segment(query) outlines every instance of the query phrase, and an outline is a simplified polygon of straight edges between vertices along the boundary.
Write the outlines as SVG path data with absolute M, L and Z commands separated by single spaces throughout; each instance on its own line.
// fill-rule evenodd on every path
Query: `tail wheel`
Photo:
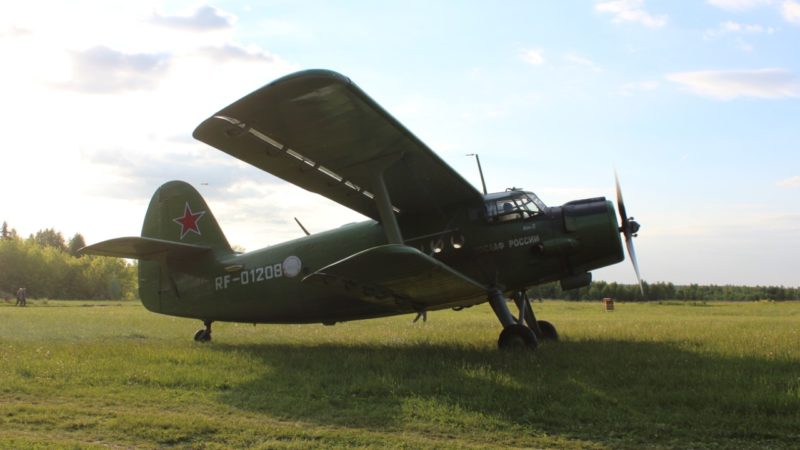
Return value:
M 194 340 L 198 342 L 207 342 L 211 340 L 211 334 L 205 329 L 200 329 L 195 333 L 194 338 Z
M 212 320 L 204 320 L 205 328 L 201 329 L 196 332 L 194 336 L 194 340 L 198 342 L 207 342 L 211 341 L 211 331 Z

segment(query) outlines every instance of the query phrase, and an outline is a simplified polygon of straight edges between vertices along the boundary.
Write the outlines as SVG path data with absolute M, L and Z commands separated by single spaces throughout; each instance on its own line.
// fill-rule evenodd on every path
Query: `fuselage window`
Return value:
M 489 221 L 500 222 L 504 222 L 525 219 L 538 215 L 542 212 L 535 202 L 525 194 L 493 201 L 487 204 L 487 217 Z

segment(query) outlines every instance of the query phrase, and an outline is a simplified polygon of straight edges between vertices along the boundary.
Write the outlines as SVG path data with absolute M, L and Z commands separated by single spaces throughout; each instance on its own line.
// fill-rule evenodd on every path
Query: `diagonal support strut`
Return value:
M 403 240 L 384 179 L 383 174 L 384 170 L 378 170 L 373 179 L 373 188 L 376 204 L 387 239 L 390 244 L 405 244 Z
M 493 288 L 488 292 L 489 296 L 489 302 L 498 319 L 504 328 L 517 323 L 516 320 L 509 310 L 506 300 L 501 290 L 497 288 Z
M 513 298 L 520 312 L 520 318 L 517 322 L 521 324 L 527 323 L 528 327 L 532 330 L 539 339 L 543 339 L 543 333 L 539 325 L 526 291 L 524 289 L 514 294 Z
M 388 243 L 393 244 L 405 244 L 397 220 L 388 190 L 385 183 L 384 174 L 387 169 L 402 159 L 403 153 L 396 153 L 377 158 L 365 164 L 369 171 L 373 172 L 372 183 L 372 189 L 380 220 L 387 238 Z

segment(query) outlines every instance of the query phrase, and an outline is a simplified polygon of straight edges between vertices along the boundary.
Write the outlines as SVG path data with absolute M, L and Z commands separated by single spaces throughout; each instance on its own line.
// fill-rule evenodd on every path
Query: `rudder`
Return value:
M 205 201 L 196 189 L 184 181 L 170 181 L 161 186 L 154 194 L 147 211 L 141 233 L 142 237 L 146 237 L 210 247 L 216 255 L 232 253 L 232 249 Z

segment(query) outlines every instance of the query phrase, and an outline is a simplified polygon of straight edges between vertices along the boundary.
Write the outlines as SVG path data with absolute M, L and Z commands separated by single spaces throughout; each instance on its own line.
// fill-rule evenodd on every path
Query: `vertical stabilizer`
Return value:
M 174 313 L 173 309 L 181 303 L 181 291 L 186 287 L 180 280 L 192 275 L 197 276 L 198 264 L 203 264 L 226 257 L 233 252 L 228 242 L 205 201 L 190 184 L 180 181 L 171 181 L 161 186 L 154 194 L 147 211 L 142 229 L 142 237 L 209 248 L 210 252 L 199 258 L 183 252 L 165 252 L 155 260 L 142 260 L 139 264 L 139 285 L 140 297 L 145 307 L 152 311 L 167 313 Z
M 164 240 L 209 247 L 217 254 L 229 254 L 233 251 L 208 206 L 197 190 L 187 183 L 180 181 L 171 181 L 161 186 L 155 193 L 152 198 L 146 214 L 142 230 L 142 236 Z

